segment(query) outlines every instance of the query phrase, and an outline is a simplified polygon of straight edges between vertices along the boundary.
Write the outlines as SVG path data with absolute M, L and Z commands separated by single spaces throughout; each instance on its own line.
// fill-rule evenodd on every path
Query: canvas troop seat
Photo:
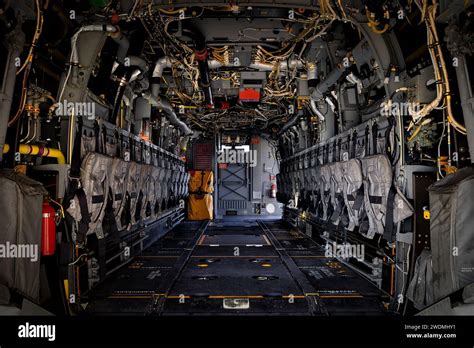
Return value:
M 178 166 L 180 165 L 176 166 L 176 170 L 174 175 L 176 176 L 176 180 L 175 187 L 176 188 L 175 197 L 176 202 L 177 204 L 182 197 L 182 179 L 183 177 L 180 166 Z
M 117 228 L 119 231 L 124 229 L 128 226 L 122 224 L 120 217 L 120 212 L 123 207 L 125 200 L 127 189 L 129 167 L 130 163 L 124 161 L 117 157 L 113 159 L 111 171 L 109 186 L 112 193 L 113 202 L 112 205 L 114 217 Z
M 168 189 L 170 194 L 169 199 L 169 205 L 173 205 L 176 203 L 177 199 L 178 176 L 177 171 L 178 167 L 176 163 L 174 161 L 170 163 L 170 168 L 171 174 L 169 180 L 169 184 Z
M 189 173 L 185 171 L 185 167 L 183 166 L 184 175 L 183 190 L 183 198 L 184 198 L 188 197 L 189 193 L 189 189 L 188 187 L 190 179 L 190 175 Z
M 81 164 L 80 179 L 81 185 L 76 191 L 67 211 L 73 218 L 77 222 L 78 226 L 76 236 L 78 243 L 85 243 L 87 235 L 95 233 L 98 239 L 104 238 L 102 223 L 104 217 L 106 204 L 109 191 L 110 169 L 112 166 L 112 158 L 94 152 L 90 152 L 84 158 Z
M 321 203 L 322 213 L 319 217 L 326 222 L 328 219 L 330 197 L 331 179 L 331 171 L 329 165 L 324 165 L 320 167 L 320 191 Z
M 413 215 L 413 208 L 400 190 L 393 184 L 393 171 L 391 163 L 387 155 L 379 154 L 359 159 L 350 159 L 346 161 L 336 162 L 320 166 L 316 156 L 312 166 L 303 170 L 295 162 L 282 166 L 280 174 L 276 177 L 279 188 L 279 201 L 288 203 L 292 200 L 298 198 L 297 207 L 309 211 L 323 223 L 345 228 L 350 231 L 354 231 L 356 227 L 359 227 L 358 231 L 367 238 L 373 239 L 375 235 L 383 235 L 386 240 L 394 240 L 394 225 Z
M 166 185 L 164 182 L 165 173 L 165 169 L 161 166 L 157 167 L 158 172 L 157 191 L 157 208 L 154 209 L 159 213 L 163 210 L 165 199 L 165 193 Z M 161 161 L 160 164 L 162 163 Z
M 383 154 L 366 157 L 361 159 L 364 187 L 364 207 L 369 221 L 361 223 L 360 228 L 360 232 L 368 238 L 372 238 L 377 234 L 383 235 L 386 240 L 393 240 L 393 224 L 401 221 L 407 218 L 413 214 L 413 209 L 402 193 L 395 189 L 393 185 L 393 174 L 391 164 L 387 156 Z
M 307 175 L 304 169 L 300 169 L 299 171 L 298 169 L 298 180 L 299 186 L 298 184 L 299 200 L 299 206 L 302 210 L 306 211 L 309 207 L 310 199 L 308 187 L 309 183 L 308 177 L 309 173 Z
M 171 162 L 168 170 L 169 174 L 167 186 L 168 188 L 168 208 L 169 208 L 174 205 L 175 197 L 175 182 L 176 176 L 173 169 L 173 165 Z
M 310 206 L 310 212 L 316 214 L 317 210 L 318 203 L 320 200 L 320 167 L 313 167 L 309 170 L 311 174 L 310 184 L 309 186 L 311 191 Z
M 362 186 L 363 182 L 362 169 L 361 164 L 359 159 L 351 159 L 346 162 L 341 162 L 342 179 L 342 192 L 349 222 L 346 230 L 353 231 L 355 227 L 359 225 L 359 221 L 361 214 L 361 209 L 363 209 L 364 193 Z
M 160 168 L 154 166 L 151 168 L 150 189 L 151 191 L 149 199 L 149 205 L 150 217 L 154 219 L 158 216 L 159 210 L 159 197 L 161 193 L 160 190 L 159 176 L 160 174 Z
M 162 180 L 162 184 L 163 204 L 165 209 L 169 208 L 171 193 L 170 195 L 171 178 L 172 174 L 171 170 L 167 167 L 166 166 L 163 170 L 164 175 Z
M 138 222 L 135 218 L 139 192 L 140 190 L 141 165 L 135 162 L 130 162 L 129 171 L 129 175 L 127 185 L 126 200 L 120 212 L 121 221 L 122 225 L 130 227 Z
M 337 162 L 329 165 L 329 169 L 331 174 L 330 189 L 330 202 L 332 206 L 332 214 L 330 218 L 331 222 L 335 225 L 339 224 L 345 206 L 344 202 L 343 191 L 343 178 L 341 162 Z
M 364 207 L 367 214 L 368 220 L 363 222 L 360 227 L 359 232 L 371 240 L 377 234 L 383 234 L 385 229 L 385 222 L 388 210 L 387 205 L 388 201 L 393 201 L 393 197 L 389 197 L 390 189 L 392 185 L 393 178 L 393 174 L 390 161 L 385 155 L 376 155 L 367 157 L 361 159 L 364 188 Z
M 149 218 L 151 216 L 150 207 L 150 201 L 154 199 L 154 183 L 152 180 L 152 166 L 144 164 L 142 164 L 141 167 L 142 168 L 140 178 L 140 184 L 139 200 L 137 204 L 137 208 L 135 216 L 135 220 L 138 221 Z
M 184 198 L 184 190 L 183 185 L 185 177 L 184 167 L 181 163 L 177 163 L 176 168 L 175 174 L 176 176 L 176 195 L 175 193 L 176 199 L 176 204 L 179 204 L 180 200 Z

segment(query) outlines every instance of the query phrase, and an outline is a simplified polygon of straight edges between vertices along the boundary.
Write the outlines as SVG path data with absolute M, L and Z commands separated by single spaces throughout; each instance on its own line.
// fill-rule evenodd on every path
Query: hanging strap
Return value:
M 95 152 L 97 153 L 101 153 L 100 134 L 100 129 L 99 125 L 97 121 L 95 121 L 93 131 L 94 129 L 95 145 Z
M 87 204 L 87 199 L 84 189 L 80 188 L 76 190 L 76 196 L 78 200 L 81 214 L 81 219 L 78 224 L 78 229 L 76 238 L 78 243 L 83 244 L 86 239 L 86 235 L 89 228 L 89 224 L 91 221 Z
M 77 117 L 77 131 L 75 136 L 71 159 L 70 176 L 71 178 L 78 179 L 80 178 L 81 154 L 81 146 L 82 136 L 83 124 L 82 117 Z
M 394 204 L 396 192 L 395 187 L 394 189 L 393 184 L 390 188 L 387 199 L 386 214 L 385 221 L 384 238 L 389 241 L 392 241 L 394 237 Z
M 122 158 L 123 158 L 122 143 L 122 136 L 116 129 L 114 132 L 114 136 L 116 143 L 116 151 L 117 157 Z
M 356 131 L 355 130 L 352 134 L 352 145 L 351 158 L 356 158 L 356 154 L 357 140 L 358 135 Z
M 365 132 L 365 143 L 366 151 L 366 155 L 369 155 L 370 153 L 370 145 L 369 136 L 370 132 L 369 130 L 369 126 L 367 125 Z
M 371 154 L 374 155 L 378 153 L 377 145 L 378 131 L 378 126 L 375 122 L 372 127 L 372 135 L 371 133 L 372 139 L 372 150 Z
M 102 152 L 103 154 L 107 155 L 107 129 L 105 125 L 103 123 L 101 131 L 102 142 L 101 140 Z
M 130 161 L 134 162 L 135 160 L 135 141 L 131 135 L 129 137 L 129 141 L 130 157 Z
M 393 163 L 394 160 L 392 152 L 393 150 L 390 144 L 390 136 L 392 131 L 394 127 L 395 122 L 395 118 L 393 117 L 389 117 L 388 120 L 389 125 L 385 133 L 385 151 L 391 163 Z

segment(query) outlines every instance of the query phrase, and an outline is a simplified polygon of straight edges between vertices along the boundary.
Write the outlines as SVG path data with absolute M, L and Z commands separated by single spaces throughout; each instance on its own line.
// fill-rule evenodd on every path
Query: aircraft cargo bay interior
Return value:
M 474 316 L 474 102 L 472 86 L 474 39 L 473 24 L 474 2 L 461 0 L 268 0 L 250 1 L 74 0 L 0 0 L 0 315 L 94 318 L 100 316 L 278 316 L 357 317 Z

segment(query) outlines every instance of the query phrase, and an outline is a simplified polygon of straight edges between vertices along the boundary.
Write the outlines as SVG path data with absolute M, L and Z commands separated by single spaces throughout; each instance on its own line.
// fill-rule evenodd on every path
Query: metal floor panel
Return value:
M 194 251 L 193 257 L 198 256 L 200 257 L 205 256 L 226 257 L 230 256 L 241 257 L 267 257 L 272 256 L 277 257 L 276 251 L 273 246 L 248 246 L 239 246 L 239 255 L 234 255 L 235 251 L 236 251 L 234 246 L 220 246 L 218 247 L 202 245 Z
M 237 232 L 234 232 L 231 234 L 205 235 L 205 238 L 199 242 L 199 245 L 215 245 L 222 246 L 226 245 L 228 246 L 265 245 L 270 245 L 269 241 L 263 235 L 255 234 L 234 234 Z
M 230 257 L 219 259 L 211 263 L 206 263 L 206 259 L 194 258 L 189 262 L 180 279 L 173 289 L 172 295 L 186 294 L 192 296 L 196 293 L 201 294 L 205 293 L 211 296 L 252 296 L 272 294 L 290 295 L 288 294 L 302 295 L 301 291 L 292 280 L 291 276 L 288 271 L 278 258 L 269 259 L 263 258 L 239 258 Z M 204 265 L 208 265 L 205 267 L 200 267 Z
M 305 235 L 279 221 L 220 221 L 210 222 L 205 229 L 202 222 L 184 222 L 150 247 L 89 294 L 86 312 L 92 315 L 105 314 L 150 315 L 351 315 L 355 314 L 372 315 L 386 314 L 383 304 L 384 296 L 381 291 L 354 271 L 335 259 L 326 257 L 323 248 Z M 226 301 L 243 303 L 248 307 L 224 308 Z

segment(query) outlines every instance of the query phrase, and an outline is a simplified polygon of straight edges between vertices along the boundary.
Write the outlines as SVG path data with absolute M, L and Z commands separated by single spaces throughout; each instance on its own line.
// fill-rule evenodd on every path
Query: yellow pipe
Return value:
M 407 140 L 408 142 L 412 142 L 420 132 L 423 126 L 421 125 L 419 125 L 412 134 Z
M 425 119 L 415 130 L 412 134 L 407 140 L 408 142 L 412 142 L 420 132 L 424 126 L 425 126 L 432 122 L 432 120 L 430 119 Z
M 43 157 L 56 158 L 59 164 L 65 164 L 65 158 L 63 154 L 60 150 L 41 146 L 34 145 L 20 144 L 19 149 L 19 153 L 25 155 L 29 155 L 36 156 L 38 155 Z M 5 144 L 3 150 L 4 154 L 9 152 L 10 148 L 9 144 Z
M 180 9 L 174 10 L 168 10 L 160 8 L 159 11 L 166 14 L 171 15 L 179 13 L 182 11 L 186 11 L 188 9 L 185 7 Z

